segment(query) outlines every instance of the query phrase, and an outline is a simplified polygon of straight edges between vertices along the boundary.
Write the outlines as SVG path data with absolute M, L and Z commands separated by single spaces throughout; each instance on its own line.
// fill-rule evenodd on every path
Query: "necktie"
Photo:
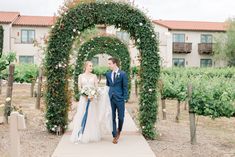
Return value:
M 114 72 L 113 81 L 114 82 L 115 82 L 116 76 L 116 72 Z

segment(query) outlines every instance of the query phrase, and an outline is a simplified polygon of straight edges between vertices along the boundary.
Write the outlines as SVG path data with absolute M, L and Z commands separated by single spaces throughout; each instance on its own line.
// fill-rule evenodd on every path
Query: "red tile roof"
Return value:
M 21 14 L 18 12 L 8 12 L 0 11 L 0 23 L 11 23 Z
M 52 17 L 46 16 L 20 16 L 13 24 L 13 25 L 28 26 L 44 26 L 42 27 L 52 26 L 54 23 L 54 17 L 50 16 Z
M 167 28 L 171 30 L 180 30 L 203 31 L 217 31 L 222 32 L 226 31 L 226 23 L 224 22 L 211 22 L 193 21 L 179 21 L 161 20 L 155 20 L 154 23 L 162 26 Z

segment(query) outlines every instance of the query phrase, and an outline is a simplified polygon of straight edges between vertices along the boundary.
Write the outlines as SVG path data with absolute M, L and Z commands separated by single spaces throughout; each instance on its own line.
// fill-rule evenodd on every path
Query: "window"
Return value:
M 34 64 L 34 56 L 19 56 L 19 63 L 30 64 Z
M 99 57 L 93 57 L 92 60 L 93 65 L 96 66 L 99 64 Z
M 212 43 L 212 35 L 204 34 L 202 34 L 201 37 L 201 43 Z
M 33 42 L 35 39 L 35 31 L 33 30 L 21 30 L 21 43 L 33 43 Z
M 212 59 L 201 59 L 200 62 L 200 67 L 212 67 Z
M 185 67 L 185 59 L 183 58 L 173 58 L 173 66 L 178 67 Z
M 185 34 L 173 34 L 173 42 L 185 42 Z
M 116 35 L 120 40 L 126 44 L 129 44 L 129 41 L 130 37 L 128 33 L 123 31 L 118 31 L 117 30 Z

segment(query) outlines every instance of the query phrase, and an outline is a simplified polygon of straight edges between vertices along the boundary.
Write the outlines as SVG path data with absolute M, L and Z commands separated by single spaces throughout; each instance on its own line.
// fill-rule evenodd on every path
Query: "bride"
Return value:
M 99 93 L 97 97 L 90 97 L 89 100 L 87 96 L 81 95 L 77 108 L 77 112 L 73 119 L 73 129 L 72 134 L 70 138 L 71 142 L 76 143 L 80 142 L 81 143 L 95 142 L 100 141 L 102 136 L 107 133 L 111 134 L 112 130 L 112 117 L 110 100 L 108 94 L 108 87 L 98 88 L 98 80 L 96 75 L 92 74 L 93 66 L 92 62 L 90 61 L 86 61 L 84 67 L 84 73 L 79 75 L 78 83 L 79 91 L 80 91 L 85 88 L 93 88 L 98 89 L 98 93 Z

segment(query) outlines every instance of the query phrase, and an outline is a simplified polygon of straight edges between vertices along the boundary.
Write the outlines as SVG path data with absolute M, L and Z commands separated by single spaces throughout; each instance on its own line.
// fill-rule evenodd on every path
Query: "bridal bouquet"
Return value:
M 82 95 L 87 96 L 89 98 L 97 98 L 97 97 L 99 94 L 98 89 L 93 87 L 84 87 L 83 89 L 82 87 L 81 94 Z

